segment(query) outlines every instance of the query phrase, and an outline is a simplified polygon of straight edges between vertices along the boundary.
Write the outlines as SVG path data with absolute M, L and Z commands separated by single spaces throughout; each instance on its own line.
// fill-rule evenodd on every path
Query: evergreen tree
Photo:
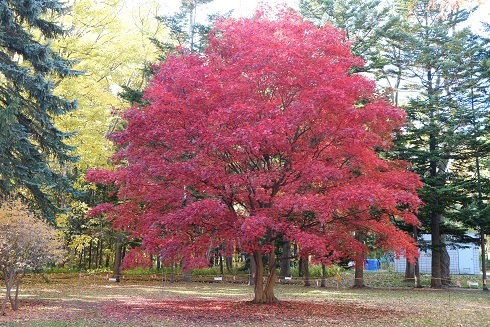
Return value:
M 0 182 L 0 196 L 4 198 L 9 195 L 16 195 L 28 200 L 47 217 L 53 219 L 56 209 L 54 203 L 49 199 L 53 191 L 68 191 L 69 184 L 63 175 L 55 172 L 52 165 L 63 166 L 65 162 L 76 160 L 69 152 L 73 149 L 64 143 L 70 134 L 62 132 L 54 126 L 53 119 L 57 116 L 75 109 L 76 104 L 54 94 L 54 88 L 57 82 L 64 77 L 78 74 L 70 68 L 72 63 L 50 49 L 49 40 L 63 35 L 66 31 L 56 22 L 56 18 L 65 13 L 67 9 L 61 1 L 54 0 L 44 1 L 27 0 L 21 1 L 7 0 L 0 2 Z
M 460 186 L 455 180 L 455 160 L 461 160 L 461 146 L 467 138 L 466 129 L 467 123 L 464 117 L 468 112 L 468 107 L 460 106 L 454 97 L 456 88 L 462 85 L 459 77 L 468 66 L 460 64 L 472 56 L 461 50 L 471 42 L 467 31 L 458 32 L 457 26 L 468 18 L 468 12 L 457 9 L 443 13 L 438 6 L 431 6 L 430 1 L 422 1 L 400 1 L 397 8 L 403 20 L 400 28 L 392 32 L 396 37 L 392 44 L 398 59 L 396 66 L 397 78 L 411 94 L 406 108 L 408 116 L 407 128 L 399 140 L 398 155 L 412 163 L 416 172 L 423 178 L 424 186 L 420 193 L 425 205 L 420 211 L 419 218 L 430 232 L 432 237 L 432 272 L 431 287 L 438 288 L 450 282 L 449 269 L 449 258 L 446 248 L 445 234 L 454 234 L 454 225 L 450 224 L 447 219 L 455 210 L 461 198 Z
M 452 219 L 462 222 L 466 226 L 479 232 L 478 238 L 481 247 L 482 263 L 482 280 L 486 280 L 485 236 L 490 232 L 490 207 L 488 207 L 490 179 L 484 164 L 490 157 L 489 97 L 488 92 L 490 88 L 490 61 L 488 41 L 480 36 L 472 34 L 468 29 L 459 33 L 466 36 L 458 49 L 461 57 L 453 64 L 459 71 L 455 85 L 452 89 L 452 99 L 456 105 L 462 121 L 460 128 L 460 148 L 458 160 L 454 161 L 455 180 L 460 186 L 461 201 L 458 205 L 462 208 L 452 214 Z M 483 289 L 488 290 L 487 286 L 483 283 Z
M 352 42 L 352 51 L 354 55 L 362 57 L 366 63 L 364 67 L 356 67 L 356 72 L 367 72 L 374 73 L 377 79 L 381 78 L 381 74 L 384 67 L 391 63 L 382 56 L 382 46 L 389 30 L 399 23 L 397 18 L 390 13 L 391 8 L 379 0 L 300 0 L 299 5 L 300 11 L 303 16 L 317 25 L 322 25 L 329 23 L 336 27 L 340 28 L 344 31 L 346 39 Z

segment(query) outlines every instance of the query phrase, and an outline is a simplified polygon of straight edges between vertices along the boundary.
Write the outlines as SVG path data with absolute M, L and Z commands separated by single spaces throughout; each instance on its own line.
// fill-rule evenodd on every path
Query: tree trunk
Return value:
M 173 283 L 175 282 L 175 264 L 173 261 L 171 264 L 171 269 L 170 282 Z
M 417 258 L 415 259 L 414 270 L 414 276 L 416 281 L 415 286 L 417 288 L 422 288 L 420 277 L 420 271 L 419 258 Z M 413 226 L 413 236 L 416 241 L 418 238 L 418 230 L 416 226 Z
M 255 284 L 256 273 L 257 267 L 255 261 L 254 254 L 250 255 L 249 254 L 250 270 L 250 276 L 249 281 L 250 279 L 250 284 L 253 285 Z
M 182 270 L 182 281 L 185 282 L 191 282 L 191 269 L 183 269 L 185 265 L 185 260 L 182 260 L 181 264 Z
M 156 269 L 159 270 L 161 269 L 161 262 L 159 254 L 157 254 L 156 257 Z
M 304 286 L 307 287 L 311 286 L 309 278 L 309 262 L 308 257 L 303 257 L 301 258 L 300 259 L 300 266 L 301 276 L 304 277 Z
M 115 258 L 114 263 L 113 275 L 116 280 L 116 282 L 120 282 L 121 265 L 122 255 L 122 250 L 123 246 L 121 241 L 117 241 L 116 246 Z
M 363 278 L 364 262 L 364 253 L 361 252 L 356 255 L 355 266 L 355 274 L 354 287 L 357 288 L 361 288 L 365 287 Z
M 225 260 L 226 268 L 227 272 L 230 273 L 232 272 L 233 264 L 233 257 L 231 257 L 225 256 Z
M 451 285 L 452 284 L 451 280 L 450 269 L 450 257 L 447 250 L 446 244 L 446 240 L 445 235 L 441 235 L 441 244 L 445 244 L 441 247 L 441 281 L 442 285 L 447 286 Z
M 219 256 L 219 262 L 220 274 L 223 275 L 224 273 L 223 257 L 220 253 Z
M 482 275 L 483 289 L 484 291 L 488 291 L 487 282 L 486 270 L 487 270 L 486 264 L 487 258 L 485 248 L 486 244 L 485 239 L 485 234 L 484 230 L 482 225 L 482 227 L 480 227 L 480 242 L 481 250 L 482 270 Z
M 442 283 L 441 260 L 441 243 L 440 230 L 441 214 L 437 213 L 432 213 L 431 226 L 432 237 L 431 244 L 432 253 L 431 262 L 431 288 L 442 288 Z
M 291 258 L 291 246 L 290 242 L 286 242 L 283 244 L 282 251 L 282 256 L 280 264 L 280 276 L 283 277 L 287 277 L 291 276 L 291 270 L 290 266 Z
M 417 288 L 422 288 L 420 277 L 420 271 L 419 260 L 420 259 L 416 258 L 416 262 L 414 266 L 414 276 L 416 281 L 415 286 Z
M 323 287 L 326 287 L 326 268 L 325 264 L 322 264 L 321 268 L 322 270 L 322 274 L 321 285 L 319 286 Z
M 276 264 L 275 254 L 273 250 L 268 256 L 268 261 L 269 273 L 265 281 L 265 286 L 264 283 L 264 268 L 262 258 L 262 253 L 259 251 L 253 251 L 253 259 L 255 263 L 255 275 L 254 292 L 255 294 L 253 302 L 256 303 L 274 303 L 278 301 L 273 292 L 276 275 L 275 262 Z
M 406 261 L 405 277 L 404 281 L 407 282 L 414 282 L 415 274 L 415 265 L 412 263 L 407 259 L 405 259 Z
M 92 250 L 93 248 L 92 243 L 93 243 L 91 239 L 89 243 L 88 260 L 88 269 L 91 270 L 92 268 L 92 259 L 93 261 Z
M 17 311 L 19 308 L 18 298 L 20 286 L 21 280 L 21 276 L 18 276 L 18 278 L 16 282 L 16 287 L 14 299 L 11 299 L 11 304 L 14 311 Z
M 14 279 L 15 275 L 14 272 L 10 272 L 6 270 L 3 270 L 3 277 L 5 282 L 6 288 L 6 293 L 1 309 L 1 316 L 5 315 L 5 312 L 7 301 L 9 301 L 11 297 L 10 296 L 12 288 L 14 283 Z

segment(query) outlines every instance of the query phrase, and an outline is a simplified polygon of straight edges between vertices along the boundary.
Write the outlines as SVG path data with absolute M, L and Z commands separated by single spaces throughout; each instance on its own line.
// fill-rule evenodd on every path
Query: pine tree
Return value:
M 391 8 L 385 4 L 380 0 L 349 0 L 345 1 L 335 0 L 299 0 L 300 11 L 303 16 L 317 25 L 322 25 L 329 23 L 336 27 L 340 28 L 344 31 L 346 39 L 352 43 L 352 51 L 354 55 L 362 57 L 366 62 L 364 67 L 356 67 L 356 72 L 367 72 L 374 73 L 379 80 L 382 68 L 391 63 L 382 56 L 382 51 L 381 47 L 389 30 L 398 24 L 398 20 L 395 16 L 391 14 Z
M 54 117 L 75 109 L 76 104 L 56 95 L 54 89 L 57 80 L 77 73 L 70 68 L 72 63 L 50 49 L 49 40 L 62 36 L 66 31 L 54 20 L 68 10 L 61 1 L 53 0 L 38 1 L 32 0 L 18 1 L 8 0 L 0 2 L 0 184 L 0 196 L 16 195 L 28 200 L 47 217 L 53 219 L 56 207 L 50 199 L 50 193 L 54 190 L 65 191 L 70 187 L 64 177 L 53 169 L 54 165 L 62 166 L 64 162 L 76 160 L 70 154 L 71 148 L 64 143 L 70 134 L 60 131 L 53 123 Z
M 462 82 L 458 79 L 465 67 L 458 62 L 468 58 L 461 50 L 468 37 L 465 33 L 457 33 L 457 25 L 467 19 L 468 13 L 459 9 L 441 13 L 441 9 L 425 1 L 400 1 L 397 8 L 403 20 L 400 28 L 392 32 L 395 37 L 392 45 L 397 55 L 396 69 L 397 77 L 411 93 L 407 106 L 408 122 L 405 132 L 399 140 L 398 155 L 412 163 L 416 172 L 423 178 L 424 186 L 419 193 L 425 204 L 418 216 L 432 236 L 432 274 L 431 287 L 438 288 L 450 282 L 449 269 L 449 259 L 446 248 L 445 234 L 450 234 L 453 226 L 446 221 L 460 199 L 460 185 L 454 182 L 454 160 L 458 160 L 464 135 L 465 122 L 461 110 L 454 98 L 454 89 Z

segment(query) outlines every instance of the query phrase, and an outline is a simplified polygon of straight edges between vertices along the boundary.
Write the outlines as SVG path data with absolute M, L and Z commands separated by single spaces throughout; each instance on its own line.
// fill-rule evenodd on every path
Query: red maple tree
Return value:
M 404 112 L 374 95 L 374 83 L 362 75 L 349 73 L 352 67 L 362 65 L 362 60 L 351 55 L 349 45 L 341 31 L 328 25 L 318 28 L 304 20 L 294 11 L 284 10 L 272 15 L 258 11 L 253 19 L 229 19 L 216 24 L 211 34 L 207 50 L 202 54 L 184 54 L 172 57 L 158 67 L 158 72 L 145 91 L 147 106 L 131 108 L 125 112 L 127 127 L 112 137 L 120 148 L 115 158 L 115 169 L 111 171 L 96 170 L 88 173 L 88 180 L 117 186 L 119 203 L 115 205 L 102 204 L 93 213 L 104 212 L 120 228 L 143 240 L 143 247 L 159 250 L 161 257 L 168 262 L 184 261 L 187 267 L 207 265 L 209 250 L 221 246 L 231 251 L 235 248 L 252 254 L 256 265 L 254 302 L 277 302 L 272 288 L 276 279 L 274 241 L 279 238 L 297 243 L 303 255 L 311 255 L 326 264 L 365 250 L 365 245 L 355 238 L 356 233 L 374 233 L 380 245 L 412 258 L 418 254 L 413 239 L 393 225 L 395 220 L 419 224 L 414 214 L 420 203 L 415 190 L 421 185 L 417 176 L 407 170 L 407 164 L 381 158 L 379 154 L 390 147 L 395 131 L 403 125 Z M 265 276 L 262 255 L 268 255 L 269 273 Z

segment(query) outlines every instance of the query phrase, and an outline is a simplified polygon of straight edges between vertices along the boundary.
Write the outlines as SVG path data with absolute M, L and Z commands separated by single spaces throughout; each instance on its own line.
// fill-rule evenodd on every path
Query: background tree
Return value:
M 64 131 L 77 131 L 67 143 L 77 147 L 74 153 L 80 158 L 77 162 L 58 167 L 60 173 L 67 177 L 77 191 L 74 195 L 62 194 L 56 198 L 58 206 L 65 208 L 65 213 L 57 216 L 57 223 L 63 233 L 63 237 L 69 256 L 65 266 L 80 269 L 91 269 L 113 265 L 117 240 L 126 238 L 122 235 L 118 235 L 107 220 L 85 217 L 88 208 L 100 202 L 109 200 L 109 189 L 96 187 L 85 181 L 85 170 L 95 167 L 107 166 L 114 151 L 113 145 L 105 136 L 123 124 L 116 110 L 128 104 L 117 94 L 122 91 L 121 87 L 142 88 L 147 81 L 142 69 L 149 63 L 157 60 L 157 48 L 151 43 L 150 38 L 163 37 L 167 31 L 155 18 L 163 10 L 156 1 L 148 1 L 141 3 L 116 0 L 104 1 L 80 0 L 75 2 L 71 14 L 64 17 L 63 23 L 69 27 L 69 34 L 53 43 L 53 48 L 68 58 L 76 61 L 74 68 L 85 73 L 76 79 L 68 77 L 60 83 L 56 92 L 69 99 L 77 99 L 78 110 L 69 114 L 60 116 L 56 120 L 56 125 Z
M 398 7 L 403 25 L 393 33 L 397 36 L 397 42 L 391 44 L 398 47 L 395 52 L 398 53 L 398 76 L 402 81 L 404 87 L 412 92 L 406 107 L 409 124 L 399 140 L 397 152 L 400 157 L 409 161 L 414 165 L 414 169 L 422 178 L 425 186 L 419 193 L 425 204 L 418 216 L 430 232 L 432 237 L 432 276 L 431 287 L 438 288 L 450 282 L 449 267 L 449 256 L 446 249 L 446 242 L 443 235 L 452 233 L 454 226 L 446 219 L 449 213 L 454 209 L 460 194 L 459 187 L 450 180 L 454 174 L 453 161 L 458 158 L 463 129 L 467 126 L 461 117 L 461 109 L 466 107 L 458 107 L 454 101 L 454 89 L 458 83 L 458 75 L 467 68 L 457 64 L 463 54 L 460 50 L 463 43 L 468 41 L 467 32 L 457 32 L 456 27 L 467 19 L 468 13 L 462 10 L 449 11 L 442 14 L 439 6 L 431 6 L 429 1 L 402 1 Z
M 115 170 L 92 171 L 88 176 L 93 181 L 118 186 L 119 205 L 102 204 L 93 211 L 108 214 L 117 227 L 131 232 L 134 237 L 141 237 L 145 248 L 159 248 L 161 256 L 170 263 L 184 258 L 187 266 L 207 265 L 206 252 L 215 244 L 237 245 L 243 252 L 252 253 L 255 264 L 255 302 L 274 302 L 275 262 L 274 241 L 281 238 L 296 242 L 303 253 L 311 253 L 326 263 L 335 261 L 353 248 L 359 251 L 365 246 L 354 239 L 352 230 L 365 230 L 378 234 L 383 246 L 412 257 L 418 254 L 412 239 L 392 225 L 392 219 L 418 224 L 414 211 L 420 203 L 414 189 L 420 186 L 417 176 L 407 171 L 405 163 L 384 160 L 378 156 L 376 149 L 386 149 L 390 146 L 394 130 L 401 126 L 405 114 L 373 95 L 374 84 L 361 75 L 348 73 L 353 66 L 362 66 L 360 59 L 353 57 L 340 32 L 330 27 L 317 28 L 291 11 L 280 11 L 273 20 L 258 12 L 254 19 L 233 19 L 217 24 L 205 54 L 173 56 L 163 64 L 145 92 L 148 106 L 134 107 L 126 111 L 127 129 L 112 136 L 121 149 L 115 157 Z M 263 254 L 268 257 L 269 274 L 264 285 Z
M 461 119 L 458 160 L 454 160 L 454 170 L 453 183 L 458 183 L 461 196 L 459 203 L 461 209 L 450 213 L 450 218 L 455 221 L 461 222 L 466 226 L 477 231 L 481 250 L 482 280 L 486 281 L 486 246 L 485 238 L 488 233 L 490 225 L 490 218 L 488 204 L 488 189 L 489 183 L 488 170 L 485 166 L 490 154 L 489 134 L 489 96 L 487 92 L 490 87 L 489 56 L 488 40 L 472 33 L 467 29 L 460 32 L 462 41 L 456 51 L 460 54 L 458 59 L 447 69 L 456 69 L 455 79 L 451 84 L 451 98 Z M 484 290 L 488 290 L 487 286 L 483 283 Z
M 18 301 L 19 287 L 23 277 L 27 271 L 43 268 L 48 263 L 55 262 L 62 257 L 61 244 L 58 240 L 56 230 L 50 225 L 39 219 L 32 214 L 27 207 L 17 200 L 8 200 L 3 202 L 0 208 L 0 269 L 6 288 L 6 292 L 0 314 L 4 316 L 7 302 L 10 301 L 13 310 L 18 310 Z M 12 291 L 15 286 L 15 295 L 12 295 Z
M 341 28 L 345 34 L 346 39 L 352 42 L 352 53 L 363 58 L 366 64 L 361 67 L 356 67 L 354 70 L 372 73 L 379 80 L 382 76 L 383 68 L 391 63 L 383 57 L 383 48 L 385 40 L 389 30 L 400 22 L 392 12 L 392 8 L 386 3 L 379 0 L 350 0 L 346 1 L 334 0 L 300 0 L 299 5 L 300 11 L 303 16 L 317 25 L 321 26 L 329 23 L 336 27 Z
M 6 1 L 0 3 L 0 123 L 0 197 L 4 198 L 10 195 L 16 195 L 27 200 L 46 217 L 53 219 L 58 208 L 52 197 L 53 191 L 62 192 L 70 192 L 70 185 L 65 176 L 52 168 L 62 166 L 67 162 L 74 162 L 73 148 L 66 143 L 70 133 L 58 129 L 54 123 L 55 117 L 75 110 L 75 103 L 55 94 L 54 88 L 61 79 L 78 74 L 71 69 L 72 63 L 50 47 L 49 42 L 67 33 L 56 20 L 68 11 L 62 2 L 54 0 L 41 2 L 32 0 L 20 1 Z

